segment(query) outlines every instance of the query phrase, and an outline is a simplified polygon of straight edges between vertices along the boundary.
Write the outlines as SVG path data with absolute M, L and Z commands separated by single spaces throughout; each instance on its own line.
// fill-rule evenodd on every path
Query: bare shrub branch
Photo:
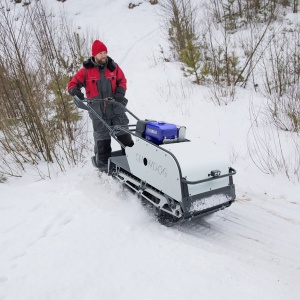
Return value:
M 18 176 L 29 166 L 42 178 L 50 176 L 56 165 L 60 171 L 65 171 L 67 165 L 76 165 L 84 159 L 87 135 L 80 122 L 81 118 L 65 88 L 69 80 L 69 74 L 77 70 L 82 59 L 88 55 L 85 37 L 81 37 L 73 28 L 62 13 L 61 18 L 54 17 L 44 4 L 39 1 L 22 9 L 22 13 L 6 2 L 6 7 L 0 9 L 0 38 L 3 43 L 0 54 L 0 104 L 3 109 L 3 113 L 0 118 L 0 128 L 2 135 L 0 142 L 0 170 L 3 174 Z M 48 165 L 47 171 L 43 171 L 39 168 L 41 161 L 45 161 Z
M 263 108 L 258 109 L 253 106 L 253 103 L 250 107 L 250 114 L 252 126 L 249 130 L 247 139 L 249 155 L 256 166 L 263 172 L 267 174 L 273 174 L 284 173 L 289 180 L 296 181 L 300 181 L 300 160 L 299 156 L 300 142 L 300 135 L 292 132 L 284 132 L 273 126 L 273 125 L 266 117 L 266 112 Z

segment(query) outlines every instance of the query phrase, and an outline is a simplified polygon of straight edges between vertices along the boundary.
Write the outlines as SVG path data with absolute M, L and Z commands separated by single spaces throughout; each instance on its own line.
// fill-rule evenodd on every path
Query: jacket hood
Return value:
M 86 69 L 95 67 L 99 67 L 100 66 L 95 63 L 94 57 L 90 57 L 90 58 L 84 61 L 83 63 L 83 67 L 87 68 Z M 116 64 L 113 60 L 113 59 L 108 56 L 107 57 L 107 61 L 106 66 L 112 73 L 116 68 Z

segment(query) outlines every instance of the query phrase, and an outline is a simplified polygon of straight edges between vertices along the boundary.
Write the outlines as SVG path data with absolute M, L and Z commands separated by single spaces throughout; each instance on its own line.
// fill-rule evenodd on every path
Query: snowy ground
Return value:
M 187 126 L 189 138 L 218 145 L 223 153 L 227 153 L 238 173 L 234 178 L 236 186 L 237 200 L 230 208 L 207 217 L 170 228 L 159 225 L 133 194 L 105 175 L 100 176 L 88 161 L 84 166 L 73 169 L 50 180 L 38 181 L 28 175 L 21 179 L 12 179 L 0 186 L 0 300 L 46 300 L 143 299 L 147 300 L 174 299 L 253 299 L 292 300 L 300 298 L 300 185 L 289 182 L 284 176 L 271 176 L 260 173 L 249 158 L 246 139 L 249 128 L 249 101 L 259 103 L 260 98 L 249 91 L 241 90 L 237 101 L 225 107 L 216 107 L 205 99 L 206 89 L 189 85 L 176 64 L 155 63 L 152 52 L 157 53 L 160 44 L 164 44 L 154 7 L 145 2 L 131 11 L 127 7 L 128 3 L 121 0 L 109 1 L 98 1 L 86 0 L 83 8 L 80 0 L 65 1 L 65 8 L 78 24 L 97 27 L 108 48 L 109 55 L 120 64 L 128 78 L 128 88 L 129 108 L 142 118 L 164 120 Z M 180 95 L 180 85 L 184 83 L 185 101 Z M 63 5 L 55 0 L 54 6 Z
M 205 218 L 170 228 L 160 225 L 142 206 L 137 198 L 104 174 L 100 179 L 97 172 L 88 165 L 82 169 L 77 169 L 64 176 L 50 180 L 30 183 L 21 181 L 10 183 L 1 188 L 0 212 L 1 216 L 0 229 L 1 238 L 0 251 L 0 299 L 152 299 L 199 299 L 203 296 L 209 299 L 298 299 L 300 290 L 298 282 L 300 269 L 299 252 L 299 204 L 293 203 L 279 197 L 273 199 L 267 196 L 256 197 L 240 191 L 237 184 L 238 196 L 237 201 L 228 209 Z

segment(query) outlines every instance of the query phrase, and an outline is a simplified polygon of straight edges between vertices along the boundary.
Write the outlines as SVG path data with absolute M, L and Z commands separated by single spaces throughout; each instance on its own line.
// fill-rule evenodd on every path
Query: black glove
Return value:
M 114 98 L 117 102 L 122 103 L 124 99 L 124 95 L 122 93 L 118 93 L 118 91 L 114 96 Z
M 117 102 L 123 104 L 121 105 L 126 106 L 128 101 L 124 96 L 125 96 L 125 91 L 122 87 L 118 86 L 116 89 L 116 94 L 115 92 L 114 98 Z
M 128 101 L 124 96 L 124 95 L 120 93 L 116 93 L 114 96 L 115 101 L 123 105 L 124 106 L 126 106 Z
M 84 100 L 84 95 L 79 88 L 75 87 L 72 88 L 68 91 L 70 95 L 75 96 L 77 96 L 80 100 Z

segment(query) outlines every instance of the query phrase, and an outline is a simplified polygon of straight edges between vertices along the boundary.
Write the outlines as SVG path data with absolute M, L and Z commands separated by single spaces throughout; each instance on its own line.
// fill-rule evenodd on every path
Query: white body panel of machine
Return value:
M 186 142 L 166 144 L 158 146 L 152 144 L 142 139 L 137 137 L 134 146 L 126 148 L 126 153 L 131 173 L 136 176 L 144 179 L 142 180 L 153 186 L 160 191 L 178 201 L 182 199 L 179 165 L 182 173 L 182 177 L 190 181 L 197 181 L 209 178 L 210 171 L 217 169 L 223 174 L 228 173 L 228 165 L 220 157 L 220 153 L 216 154 L 220 150 L 213 146 L 203 145 L 199 142 Z M 196 184 L 188 184 L 189 196 L 191 196 L 217 189 L 228 185 L 228 177 L 225 177 L 207 182 Z M 169 153 L 167 151 L 171 152 L 174 156 Z
M 178 201 L 181 201 L 182 195 L 181 190 L 179 169 L 174 158 L 170 154 L 149 142 L 139 138 L 136 138 L 135 143 L 132 147 L 127 147 L 126 152 L 128 163 L 130 167 L 130 172 L 152 186 Z
M 225 152 L 210 141 L 203 141 L 200 139 L 194 139 L 194 141 L 161 145 L 161 147 L 169 151 L 176 157 L 181 169 L 182 177 L 189 181 L 197 181 L 209 178 L 211 170 L 217 170 L 221 171 L 221 175 L 228 173 L 230 164 L 225 156 Z M 188 184 L 189 195 L 191 196 L 206 192 L 227 186 L 229 181 L 228 176 L 223 178 L 217 178 L 214 180 L 197 184 Z

